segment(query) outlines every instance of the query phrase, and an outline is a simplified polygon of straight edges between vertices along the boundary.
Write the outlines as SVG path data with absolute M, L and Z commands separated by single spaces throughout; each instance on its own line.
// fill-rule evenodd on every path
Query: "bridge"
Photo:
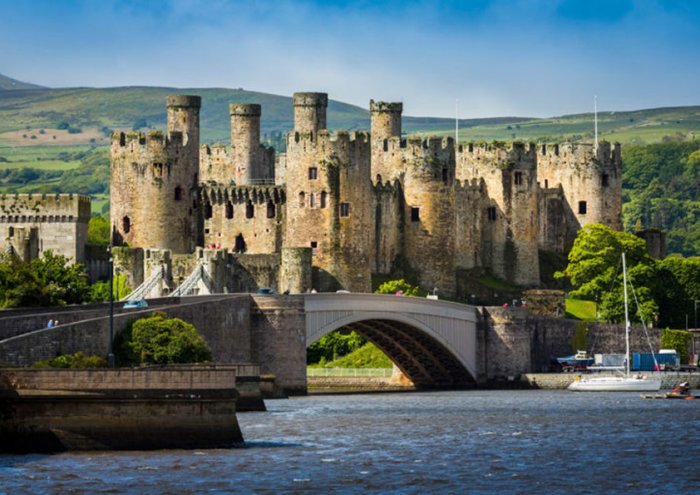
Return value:
M 150 299 L 148 308 L 127 310 L 120 304 L 116 306 L 113 321 L 115 336 L 138 318 L 149 316 L 156 310 L 192 323 L 210 345 L 215 363 L 259 363 L 262 374 L 274 374 L 281 393 L 306 394 L 306 348 L 329 332 L 355 330 L 379 347 L 417 387 L 461 387 L 500 377 L 510 377 L 548 367 L 550 356 L 568 354 L 576 325 L 566 320 L 535 317 L 522 308 L 477 308 L 445 301 L 388 295 L 348 293 L 321 293 L 316 294 L 282 295 L 220 294 Z M 0 364 L 27 366 L 38 360 L 76 352 L 106 356 L 109 348 L 110 322 L 108 304 L 54 308 L 8 310 L 0 313 Z M 60 320 L 59 327 L 45 328 L 48 319 Z
M 475 382 L 477 374 L 476 338 L 477 318 L 475 308 L 460 304 L 413 297 L 398 297 L 391 295 L 344 293 L 312 294 L 305 297 L 306 343 L 307 347 L 328 333 L 335 331 L 355 330 L 382 350 L 416 386 L 458 386 Z

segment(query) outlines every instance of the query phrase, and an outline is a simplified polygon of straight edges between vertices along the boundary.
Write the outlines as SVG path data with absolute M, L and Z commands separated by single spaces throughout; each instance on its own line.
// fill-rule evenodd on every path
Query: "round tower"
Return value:
M 311 133 L 315 135 L 321 130 L 326 129 L 326 113 L 328 102 L 328 97 L 326 93 L 298 92 L 293 94 L 294 108 L 294 131 L 300 133 Z
M 199 135 L 200 129 L 199 114 L 201 106 L 201 97 L 192 95 L 170 95 L 166 97 L 166 102 L 168 126 L 168 133 L 181 132 L 183 136 L 183 144 L 189 148 L 192 144 L 194 149 L 198 151 L 199 147 Z
M 259 163 L 261 106 L 257 104 L 244 104 L 234 103 L 229 106 L 231 127 L 231 141 L 234 169 L 234 180 L 237 185 L 249 184 L 250 179 L 261 178 L 263 173 L 258 169 Z
M 372 140 L 381 140 L 393 137 L 401 137 L 401 119 L 403 107 L 402 102 L 386 102 L 370 100 L 371 134 Z
M 401 102 L 376 102 L 370 99 L 371 135 L 371 175 L 373 182 L 380 179 L 384 182 L 396 179 L 402 172 L 400 155 L 396 153 L 397 143 L 389 143 L 390 138 L 396 138 L 400 140 L 401 134 L 401 117 L 403 106 Z
M 431 291 L 436 288 L 439 293 L 453 298 L 456 294 L 455 257 L 455 201 L 454 186 L 455 158 L 452 138 L 441 139 L 433 138 L 423 141 L 418 137 L 411 137 L 405 150 L 406 166 L 404 181 L 405 211 L 404 216 L 405 256 L 412 268 L 419 273 L 419 283 L 422 288 Z
M 197 239 L 198 225 L 197 190 L 199 163 L 199 110 L 202 99 L 197 96 L 178 95 L 167 97 L 168 135 L 154 130 L 145 135 L 136 132 L 115 134 L 112 141 L 111 156 L 111 220 L 117 243 L 126 243 L 132 247 L 165 249 L 180 254 L 193 252 Z

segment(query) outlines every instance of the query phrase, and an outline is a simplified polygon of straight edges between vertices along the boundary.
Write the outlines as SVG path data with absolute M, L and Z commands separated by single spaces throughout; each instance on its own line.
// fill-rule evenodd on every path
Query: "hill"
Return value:
M 4 90 L 27 89 L 37 89 L 44 87 L 16 80 L 0 74 L 0 91 Z
M 13 90 L 0 91 L 0 133 L 45 128 L 54 129 L 64 122 L 79 129 L 103 130 L 105 135 L 115 128 L 163 128 L 166 124 L 165 95 L 176 93 L 202 95 L 201 125 L 203 142 L 227 141 L 229 134 L 228 103 L 235 102 L 262 104 L 261 132 L 265 135 L 288 132 L 293 126 L 293 107 L 291 97 L 237 89 L 213 88 L 125 87 L 103 88 L 46 88 L 22 82 L 0 75 L 0 88 Z M 593 114 L 576 114 L 542 119 L 522 117 L 502 117 L 478 119 L 460 119 L 460 141 L 521 140 L 550 141 L 573 140 L 593 140 Z M 688 138 L 700 132 L 700 106 L 692 106 L 620 112 L 600 112 L 599 117 L 600 138 L 627 143 L 660 142 L 664 140 Z M 331 100 L 328 109 L 328 125 L 330 129 L 369 129 L 369 111 L 365 108 Z M 405 116 L 403 122 L 404 132 L 453 136 L 455 119 L 444 118 Z M 87 144 L 88 141 L 67 143 L 58 138 L 54 144 Z M 0 134 L 0 141 L 15 145 L 6 141 L 13 136 Z M 40 141 L 20 143 L 33 146 Z

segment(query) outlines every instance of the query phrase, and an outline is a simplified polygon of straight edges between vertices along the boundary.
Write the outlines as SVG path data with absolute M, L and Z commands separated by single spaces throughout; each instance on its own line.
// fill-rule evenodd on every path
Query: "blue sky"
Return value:
M 187 0 L 0 0 L 0 74 L 48 86 L 89 86 L 152 85 L 178 87 L 231 87 L 288 95 L 296 91 L 325 91 L 334 99 L 367 107 L 370 98 L 404 102 L 404 114 L 454 117 L 457 98 L 460 118 L 507 116 L 550 116 L 591 111 L 593 95 L 598 95 L 600 110 L 622 110 L 700 104 L 700 0 L 565 0 L 383 1 Z

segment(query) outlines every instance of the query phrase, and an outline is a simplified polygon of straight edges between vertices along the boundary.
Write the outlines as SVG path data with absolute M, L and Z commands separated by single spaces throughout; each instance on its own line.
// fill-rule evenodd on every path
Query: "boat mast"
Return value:
M 626 267 L 625 252 L 622 253 L 623 277 L 624 306 L 625 314 L 625 327 L 626 349 L 626 367 L 625 371 L 626 375 L 630 375 L 630 323 L 628 313 L 628 301 L 627 286 Z

